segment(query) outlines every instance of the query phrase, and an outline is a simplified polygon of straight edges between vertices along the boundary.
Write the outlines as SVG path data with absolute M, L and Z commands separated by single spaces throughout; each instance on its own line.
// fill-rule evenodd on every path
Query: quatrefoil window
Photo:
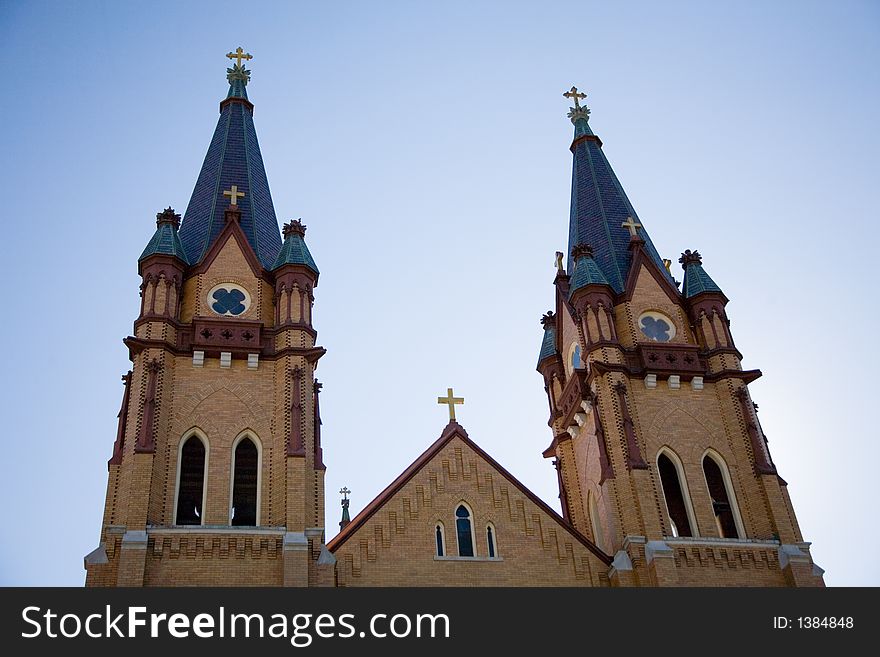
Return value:
M 212 288 L 208 295 L 207 301 L 211 310 L 219 315 L 233 316 L 237 316 L 247 311 L 251 302 L 250 296 L 245 289 L 235 284 L 229 283 L 222 283 Z
M 643 335 L 650 340 L 656 342 L 669 342 L 676 334 L 675 324 L 670 318 L 658 312 L 648 311 L 641 315 L 638 322 L 639 328 Z

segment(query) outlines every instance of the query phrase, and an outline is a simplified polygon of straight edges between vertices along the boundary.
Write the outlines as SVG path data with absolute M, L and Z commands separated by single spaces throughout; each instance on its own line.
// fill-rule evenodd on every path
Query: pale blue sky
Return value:
M 350 487 L 356 513 L 440 434 L 447 411 L 434 402 L 451 385 L 467 399 L 458 417 L 473 439 L 557 509 L 555 472 L 540 454 L 550 441 L 543 383 L 534 368 L 542 334 L 538 319 L 553 303 L 553 253 L 566 247 L 571 164 L 571 127 L 561 93 L 573 84 L 588 92 L 594 130 L 661 255 L 676 261 L 685 248 L 701 250 L 706 268 L 731 299 L 728 311 L 745 366 L 765 372 L 751 387 L 776 463 L 790 490 L 803 531 L 830 584 L 880 584 L 880 566 L 871 549 L 880 539 L 875 500 L 879 451 L 872 351 L 879 319 L 873 260 L 877 184 L 880 6 L 877 2 L 527 2 L 224 3 L 4 2 L 0 5 L 4 66 L 2 169 L 5 240 L 2 405 L 6 428 L 0 485 L 5 511 L 0 527 L 0 584 L 82 584 L 82 556 L 96 547 L 127 354 L 122 343 L 138 311 L 136 260 L 154 229 L 155 213 L 168 205 L 185 210 L 226 90 L 224 54 L 240 44 L 255 55 L 248 89 L 278 218 L 302 217 L 321 274 L 314 319 L 327 354 L 320 364 L 329 537 L 339 522 L 338 488 Z

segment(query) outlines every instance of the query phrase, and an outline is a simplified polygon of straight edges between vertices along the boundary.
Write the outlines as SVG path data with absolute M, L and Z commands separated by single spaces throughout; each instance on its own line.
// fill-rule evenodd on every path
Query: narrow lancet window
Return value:
M 440 557 L 445 556 L 444 543 L 443 530 L 441 525 L 437 524 L 435 528 L 436 551 L 436 555 Z
M 185 442 L 181 450 L 180 455 L 178 490 L 175 524 L 180 525 L 202 525 L 206 452 L 205 446 L 198 436 L 192 435 Z
M 495 534 L 492 525 L 488 525 L 486 529 L 487 539 L 487 553 L 490 558 L 496 558 L 495 539 Z
M 256 446 L 250 438 L 245 437 L 236 446 L 234 456 L 233 492 L 230 524 L 234 526 L 257 526 L 257 511 L 259 454 Z
M 720 466 L 714 458 L 707 454 L 703 460 L 703 468 L 708 488 L 711 498 L 713 511 L 719 535 L 724 538 L 740 538 L 736 523 L 732 502 L 732 498 Z
M 473 531 L 471 514 L 467 507 L 462 504 L 456 510 L 456 524 L 458 544 L 459 556 L 464 557 L 474 557 L 473 540 Z
M 682 486 L 676 466 L 666 453 L 662 453 L 658 458 L 657 463 L 666 504 L 670 519 L 672 536 L 692 537 L 692 530 L 690 525 L 686 503 Z

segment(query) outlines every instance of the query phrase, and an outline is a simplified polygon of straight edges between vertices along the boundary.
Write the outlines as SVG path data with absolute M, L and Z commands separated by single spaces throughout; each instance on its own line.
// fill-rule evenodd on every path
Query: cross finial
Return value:
M 346 500 L 348 499 L 348 495 L 352 492 L 346 487 L 343 487 L 339 492 L 342 496 L 343 494 L 343 499 Z
M 632 217 L 627 217 L 627 220 L 621 224 L 621 226 L 628 229 L 630 233 L 631 238 L 638 237 L 637 229 L 643 226 L 639 223 L 634 221 Z
M 575 107 L 574 109 L 580 109 L 580 105 L 579 100 L 587 98 L 587 94 L 578 92 L 577 88 L 574 86 L 572 86 L 571 90 L 563 93 L 563 96 L 573 100 Z
M 249 60 L 254 57 L 249 53 L 245 53 L 241 47 L 237 47 L 236 51 L 227 53 L 227 58 L 237 60 L 237 64 L 240 68 L 242 60 Z
M 230 198 L 230 205 L 237 206 L 237 199 L 245 196 L 245 193 L 238 191 L 237 185 L 232 185 L 230 190 L 223 191 L 223 195 Z
M 457 405 L 464 405 L 464 397 L 454 397 L 452 388 L 449 387 L 447 397 L 438 397 L 438 404 L 447 404 L 449 408 L 449 418 L 451 422 L 456 420 L 454 407 Z

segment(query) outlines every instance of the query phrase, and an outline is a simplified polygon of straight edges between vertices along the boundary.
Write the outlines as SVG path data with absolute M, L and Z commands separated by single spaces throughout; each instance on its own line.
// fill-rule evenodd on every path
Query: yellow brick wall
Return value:
M 455 437 L 375 514 L 336 550 L 338 585 L 343 586 L 607 586 L 606 565 L 460 439 Z M 460 502 L 465 502 L 473 509 L 475 554 L 479 557 L 487 557 L 485 526 L 491 521 L 496 531 L 497 561 L 475 560 L 436 560 L 435 526 L 439 520 L 445 525 L 446 554 L 457 554 L 454 511 Z

